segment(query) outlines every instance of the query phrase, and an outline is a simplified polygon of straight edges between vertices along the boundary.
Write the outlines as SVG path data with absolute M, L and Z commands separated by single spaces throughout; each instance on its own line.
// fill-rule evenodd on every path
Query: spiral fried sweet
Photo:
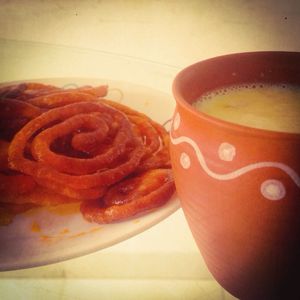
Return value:
M 147 116 L 126 106 L 104 98 L 109 90 L 107 84 L 96 87 L 87 86 L 72 88 L 64 88 L 36 83 L 23 83 L 0 88 L 0 103 L 3 108 L 0 113 L 0 212 L 8 211 L 10 215 L 38 206 L 53 205 L 81 201 L 80 207 L 83 217 L 91 222 L 108 223 L 120 221 L 151 210 L 165 204 L 174 192 L 175 188 L 171 170 L 169 151 L 169 136 L 165 128 Z
M 36 185 L 32 177 L 21 173 L 15 172 L 9 169 L 8 164 L 8 154 L 9 142 L 0 139 L 0 203 L 4 203 L 14 202 L 10 199 L 14 199 L 16 195 L 22 195 L 29 192 L 33 190 Z
M 11 99 L 1 99 L 0 102 L 1 109 L 0 112 L 0 139 L 10 141 L 17 132 L 28 122 L 38 116 L 42 113 L 41 109 L 35 106 L 25 102 L 19 100 Z
M 135 170 L 144 154 L 144 148 L 140 139 L 135 133 L 127 117 L 122 113 L 113 108 L 103 104 L 90 102 L 79 102 L 52 109 L 40 115 L 25 125 L 15 136 L 9 148 L 9 164 L 10 168 L 31 176 L 40 185 L 56 191 L 57 193 L 81 200 L 98 198 L 102 196 L 108 186 L 117 182 Z
M 102 85 L 94 88 L 87 86 L 82 87 L 74 89 L 70 89 L 57 91 L 29 99 L 28 102 L 34 105 L 39 107 L 48 109 L 62 106 L 74 103 L 90 101 L 95 101 L 99 99 L 99 97 L 103 97 L 107 94 L 108 86 Z
M 101 102 L 111 106 L 126 114 L 129 119 L 134 126 L 136 132 L 142 140 L 146 151 L 142 159 L 137 171 L 139 172 L 157 168 L 170 168 L 171 166 L 169 152 L 169 135 L 163 126 L 154 121 L 146 115 L 130 108 L 129 107 L 113 101 L 105 99 L 100 99 Z
M 43 83 L 28 82 L 24 82 L 22 83 L 18 83 L 6 86 L 0 87 L 0 99 L 13 99 L 18 100 L 25 101 L 31 98 L 39 96 L 44 94 L 48 94 L 52 92 L 60 90 L 60 88 L 51 85 L 41 84 Z
M 123 220 L 154 209 L 161 206 L 167 202 L 174 192 L 175 188 L 171 171 L 170 169 L 155 169 L 153 170 L 149 170 L 138 175 L 126 179 L 109 188 L 101 201 L 99 199 L 84 201 L 81 205 L 81 211 L 83 215 L 88 221 L 102 224 L 105 223 L 110 223 Z
M 40 101 L 40 99 L 42 103 L 48 102 L 45 99 L 41 100 L 44 95 L 45 97 L 55 93 L 66 92 L 66 91 L 71 92 L 78 92 L 88 94 L 92 96 L 100 97 L 104 97 L 107 93 L 108 89 L 108 85 L 101 85 L 96 87 L 86 86 L 70 88 L 71 87 L 58 87 L 51 85 L 33 82 L 24 82 L 22 83 L 18 83 L 6 86 L 0 87 L 0 99 L 12 99 L 24 101 L 29 101 L 34 98 L 38 97 L 38 101 L 35 101 L 36 103 Z

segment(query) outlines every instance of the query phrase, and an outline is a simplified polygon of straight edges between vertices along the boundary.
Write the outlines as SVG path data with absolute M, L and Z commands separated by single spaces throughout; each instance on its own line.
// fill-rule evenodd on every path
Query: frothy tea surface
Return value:
M 300 133 L 300 86 L 283 84 L 279 85 L 257 84 L 255 83 L 228 87 L 210 92 L 200 97 L 193 105 L 198 110 L 205 113 L 220 119 L 239 124 L 251 127 L 276 131 L 295 133 Z

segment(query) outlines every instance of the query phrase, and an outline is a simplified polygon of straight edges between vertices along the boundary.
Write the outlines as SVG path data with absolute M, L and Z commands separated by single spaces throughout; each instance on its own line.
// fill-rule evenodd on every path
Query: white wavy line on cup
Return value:
M 294 181 L 296 185 L 300 188 L 300 178 L 298 174 L 294 170 L 288 166 L 282 163 L 278 162 L 260 162 L 251 164 L 226 174 L 218 174 L 209 169 L 207 165 L 203 155 L 197 144 L 190 138 L 185 136 L 181 136 L 176 138 L 172 137 L 172 133 L 170 136 L 171 141 L 175 146 L 182 143 L 186 143 L 190 145 L 194 150 L 198 160 L 201 166 L 208 175 L 215 179 L 220 180 L 229 180 L 234 179 L 240 176 L 253 170 L 261 168 L 274 167 L 282 170 Z

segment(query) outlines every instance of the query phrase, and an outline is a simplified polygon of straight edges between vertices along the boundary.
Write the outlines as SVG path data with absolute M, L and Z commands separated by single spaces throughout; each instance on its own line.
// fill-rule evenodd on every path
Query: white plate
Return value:
M 10 270 L 26 268 L 58 262 L 91 253 L 110 246 L 142 232 L 166 218 L 179 208 L 178 198 L 175 194 L 165 205 L 150 213 L 123 222 L 105 225 L 93 224 L 85 221 L 74 204 L 64 205 L 64 209 L 49 209 L 43 208 L 32 210 L 16 216 L 10 225 L 0 227 L 0 270 Z M 58 78 L 54 79 L 40 79 L 35 81 L 63 86 L 72 86 L 108 84 L 110 88 L 108 98 L 125 104 L 146 114 L 158 122 L 163 123 L 171 117 L 175 105 L 171 96 L 162 92 L 145 87 L 125 82 L 97 79 L 67 78 Z

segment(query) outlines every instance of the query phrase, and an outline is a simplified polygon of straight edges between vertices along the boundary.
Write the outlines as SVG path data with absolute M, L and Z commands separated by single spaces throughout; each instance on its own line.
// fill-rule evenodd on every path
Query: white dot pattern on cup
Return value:
M 232 161 L 234 158 L 236 154 L 236 148 L 231 144 L 225 142 L 220 144 L 218 151 L 219 158 L 224 161 Z
M 286 191 L 286 190 L 283 184 L 278 180 L 273 179 L 269 179 L 269 180 L 264 181 L 261 186 L 261 192 L 264 197 L 270 200 L 279 200 L 285 197 Z
M 199 146 L 194 140 L 189 137 L 184 135 L 178 136 L 174 136 L 171 130 L 170 136 L 171 142 L 174 146 L 183 144 L 182 145 L 186 144 L 190 146 L 193 151 L 190 155 L 195 155 L 195 162 L 199 161 L 199 166 L 211 177 L 217 180 L 232 180 L 254 170 L 262 169 L 267 168 L 276 168 L 280 170 L 286 174 L 294 183 L 300 189 L 300 176 L 294 169 L 287 165 L 283 163 L 275 161 L 262 161 L 251 163 L 229 172 L 230 173 L 218 173 L 209 167 L 203 154 Z M 284 185 L 279 181 L 274 179 L 270 179 L 261 184 L 260 189 L 263 196 L 268 199 L 273 200 L 278 200 L 284 198 L 286 193 L 286 189 Z M 181 166 L 186 169 L 190 167 L 191 163 L 191 160 L 187 153 L 181 152 L 181 157 L 179 158 Z M 226 159 L 233 159 L 236 154 L 236 150 L 234 146 L 229 144 L 225 146 L 226 151 L 225 155 Z M 224 151 L 219 149 L 222 154 L 224 160 Z
M 191 162 L 190 157 L 184 152 L 183 152 L 180 157 L 180 163 L 183 168 L 186 169 L 190 168 Z

